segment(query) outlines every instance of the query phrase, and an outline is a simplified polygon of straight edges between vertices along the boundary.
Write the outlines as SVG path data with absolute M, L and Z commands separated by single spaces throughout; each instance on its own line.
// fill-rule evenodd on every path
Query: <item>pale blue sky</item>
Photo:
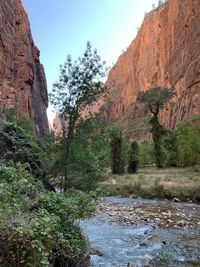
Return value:
M 90 40 L 92 44 L 97 50 L 102 59 L 106 61 L 108 66 L 111 66 L 112 62 L 115 63 L 120 54 L 127 48 L 135 37 L 138 28 L 141 24 L 144 17 L 145 12 L 150 11 L 153 3 L 157 4 L 158 0 L 22 0 L 24 7 L 28 14 L 31 26 L 33 38 L 41 53 L 41 61 L 44 65 L 48 84 L 48 90 L 50 91 L 53 83 L 57 80 L 59 73 L 59 64 L 63 64 L 67 55 L 71 54 L 74 59 L 82 55 L 86 45 L 86 41 Z

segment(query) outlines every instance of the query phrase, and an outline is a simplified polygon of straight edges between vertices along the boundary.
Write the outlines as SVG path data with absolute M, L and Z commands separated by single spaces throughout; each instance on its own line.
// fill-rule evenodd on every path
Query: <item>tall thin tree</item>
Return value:
M 54 108 L 64 117 L 67 126 L 64 130 L 65 146 L 65 158 L 64 162 L 65 180 L 64 190 L 68 189 L 67 188 L 67 181 L 70 169 L 69 168 L 70 151 L 75 129 L 76 124 L 85 108 L 91 105 L 95 102 L 102 96 L 105 91 L 105 87 L 102 78 L 105 76 L 106 72 L 105 62 L 101 60 L 100 56 L 98 54 L 96 49 L 92 49 L 90 42 L 87 43 L 86 49 L 82 57 L 79 57 L 78 60 L 72 61 L 70 54 L 67 58 L 65 64 L 60 66 L 60 74 L 59 81 L 53 85 L 53 89 L 49 96 L 50 96 L 50 101 Z

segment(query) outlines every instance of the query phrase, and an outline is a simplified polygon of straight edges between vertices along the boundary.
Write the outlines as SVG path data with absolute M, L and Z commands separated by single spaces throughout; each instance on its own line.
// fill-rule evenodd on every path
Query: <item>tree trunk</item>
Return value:
M 157 115 L 154 114 L 154 116 L 151 120 L 150 122 L 152 126 L 152 127 L 151 131 L 154 143 L 154 147 L 155 155 L 156 164 L 157 168 L 163 168 L 163 159 L 162 142 L 162 127 L 159 122 Z
M 69 166 L 70 160 L 69 162 L 70 156 L 70 150 L 73 139 L 75 125 L 77 118 L 77 111 L 76 111 L 73 116 L 69 119 L 69 122 L 67 134 L 65 148 L 65 165 L 64 170 L 65 174 L 64 181 L 64 190 L 66 193 L 67 189 L 67 184 L 69 176 L 70 169 Z

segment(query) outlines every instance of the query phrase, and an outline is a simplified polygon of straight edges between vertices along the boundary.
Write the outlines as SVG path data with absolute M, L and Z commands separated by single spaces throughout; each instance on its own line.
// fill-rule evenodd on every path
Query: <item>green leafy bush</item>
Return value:
M 90 214 L 94 211 L 94 202 L 90 195 L 74 191 L 66 195 L 62 193 L 46 192 L 40 181 L 35 180 L 31 174 L 26 170 L 31 167 L 27 164 L 18 164 L 8 167 L 0 166 L 0 250 L 0 265 L 3 266 L 53 266 L 56 261 L 63 261 L 69 264 L 69 266 L 74 266 L 84 254 L 86 250 L 86 243 L 81 233 L 77 220 Z
M 123 156 L 123 141 L 122 132 L 122 128 L 120 125 L 116 125 L 112 127 L 110 131 L 110 138 L 111 156 L 111 169 L 113 174 L 120 174 L 118 175 L 124 174 L 125 170 L 125 162 Z
M 101 178 L 104 172 L 109 160 L 109 149 L 107 144 L 106 131 L 101 119 L 98 115 L 96 115 L 80 121 L 76 126 L 76 128 L 70 150 L 69 162 L 67 180 L 67 187 L 68 189 L 73 187 L 85 191 L 89 191 L 94 189 L 97 183 Z M 64 175 L 65 167 L 63 163 L 65 160 L 65 137 L 56 146 L 56 151 L 54 159 L 54 170 L 60 178 Z
M 16 163 L 20 162 L 21 163 L 29 163 L 31 172 L 35 178 L 42 180 L 46 188 L 51 189 L 49 190 L 54 190 L 53 186 L 49 183 L 46 177 L 46 167 L 44 163 L 45 154 L 39 142 L 33 134 L 24 130 L 15 123 L 5 123 L 3 127 L 0 130 L 0 144 L 1 148 L 0 153 L 0 162 L 8 163 L 10 160 Z
M 164 140 L 165 151 L 166 159 L 166 165 L 171 166 L 184 167 L 196 165 L 200 164 L 200 127 L 197 125 L 195 125 L 191 122 L 190 122 L 178 125 L 176 129 L 168 133 L 167 137 Z
M 128 172 L 131 173 L 136 173 L 138 168 L 138 150 L 139 150 L 137 142 L 133 141 L 135 142 L 132 142 L 130 150 L 129 163 L 128 168 Z
M 140 167 L 143 166 L 153 166 L 151 165 L 155 164 L 154 147 L 153 143 L 151 142 L 146 142 L 148 141 L 141 143 L 139 143 L 139 163 Z

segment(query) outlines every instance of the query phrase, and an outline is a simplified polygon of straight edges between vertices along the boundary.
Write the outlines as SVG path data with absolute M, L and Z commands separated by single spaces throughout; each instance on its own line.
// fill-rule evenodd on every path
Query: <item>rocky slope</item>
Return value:
M 179 123 L 187 119 L 196 114 L 200 114 L 200 0 L 170 0 L 145 16 L 143 23 L 135 39 L 131 44 L 125 53 L 120 56 L 117 62 L 111 70 L 106 84 L 109 88 L 109 101 L 106 106 L 106 116 L 108 121 L 116 119 L 121 119 L 129 124 L 131 133 L 138 139 L 143 139 L 147 134 L 144 117 L 139 106 L 135 103 L 138 92 L 142 90 L 146 90 L 150 87 L 157 85 L 175 88 L 177 94 L 176 99 L 176 103 L 174 107 L 167 107 L 161 114 L 161 118 L 165 125 L 173 129 Z
M 21 0 L 1 0 L 0 3 L 0 110 L 12 108 L 15 109 L 17 114 L 27 114 L 29 117 L 34 119 L 37 133 L 41 135 L 49 132 L 48 123 L 46 112 L 46 109 L 48 105 L 47 88 L 45 75 L 43 65 L 40 64 L 39 51 L 34 44 L 27 15 L 23 8 Z

